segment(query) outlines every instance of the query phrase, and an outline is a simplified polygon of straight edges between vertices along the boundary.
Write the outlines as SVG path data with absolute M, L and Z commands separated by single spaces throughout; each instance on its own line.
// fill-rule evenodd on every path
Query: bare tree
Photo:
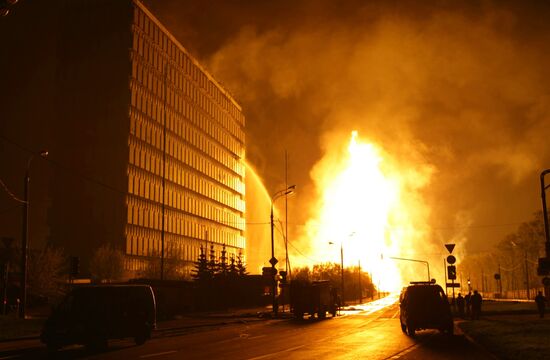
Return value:
M 123 278 L 125 273 L 124 270 L 124 256 L 120 250 L 114 248 L 107 244 L 97 249 L 90 262 L 90 271 L 92 279 L 99 282 L 108 281 L 106 282 L 119 280 Z
M 51 302 L 63 295 L 65 289 L 64 285 L 67 279 L 66 268 L 66 259 L 61 249 L 46 247 L 39 251 L 34 251 L 29 254 L 28 269 L 28 283 L 29 295 L 36 297 L 46 298 Z

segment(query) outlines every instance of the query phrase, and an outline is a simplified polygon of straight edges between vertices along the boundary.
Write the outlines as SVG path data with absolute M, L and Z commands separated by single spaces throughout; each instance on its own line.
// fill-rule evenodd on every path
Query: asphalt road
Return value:
M 175 328 L 157 332 L 153 339 L 141 346 L 135 346 L 131 340 L 109 341 L 109 350 L 99 353 L 91 353 L 81 346 L 73 346 L 62 350 L 54 357 L 64 359 L 82 358 L 99 359 L 151 359 L 155 360 L 182 359 L 246 359 L 250 360 L 269 359 L 399 359 L 491 359 L 491 356 L 475 345 L 471 343 L 462 335 L 449 336 L 432 330 L 419 331 L 414 339 L 402 333 L 399 325 L 398 308 L 393 299 L 368 304 L 354 311 L 348 311 L 336 318 L 295 320 L 273 320 L 249 322 L 193 328 Z M 0 359 L 41 358 L 49 357 L 45 348 L 36 342 L 29 341 L 27 345 L 22 343 L 10 349 L 8 344 L 4 344 L 0 350 Z

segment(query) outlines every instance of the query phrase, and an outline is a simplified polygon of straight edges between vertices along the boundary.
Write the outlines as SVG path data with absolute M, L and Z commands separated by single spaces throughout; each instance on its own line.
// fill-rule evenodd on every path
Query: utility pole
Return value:
M 279 261 L 275 258 L 274 247 L 274 204 L 275 200 L 282 196 L 287 196 L 294 192 L 296 185 L 291 185 L 282 190 L 275 193 L 271 198 L 270 220 L 271 234 L 271 258 L 269 261 L 271 265 L 272 289 L 272 310 L 275 317 L 277 317 L 278 312 L 277 295 L 277 282 L 276 278 L 277 270 L 275 266 Z
M 30 206 L 29 195 L 30 171 L 30 166 L 34 157 L 34 153 L 28 158 L 24 181 L 24 195 L 23 206 L 22 229 L 22 244 L 21 271 L 20 298 L 19 316 L 24 319 L 26 315 L 27 279 L 28 255 L 29 241 L 28 232 L 29 210 Z M 43 150 L 39 153 L 42 158 L 46 158 L 49 153 L 47 150 Z
M 546 174 L 550 173 L 550 169 L 545 169 L 540 175 L 541 196 L 542 200 L 543 214 L 545 230 L 545 236 L 546 240 L 545 244 L 546 258 L 550 258 L 550 237 L 548 217 L 546 199 L 545 190 L 546 192 L 547 187 L 545 184 L 544 178 Z
M 528 263 L 527 254 L 527 250 L 525 247 L 524 252 L 524 258 L 525 270 L 525 274 L 526 280 L 525 278 L 526 283 L 527 297 L 528 300 L 530 300 L 530 287 L 529 280 Z
M 164 89 L 163 93 L 164 97 L 163 108 L 163 150 L 162 182 L 162 202 L 161 239 L 161 253 L 160 276 L 160 280 L 164 279 L 165 248 L 165 206 L 166 170 L 166 138 L 167 108 L 167 99 L 168 65 L 167 58 L 164 67 Z
M 362 291 L 361 274 L 361 263 L 359 259 L 358 261 L 358 271 L 359 289 L 359 304 L 363 303 L 362 302 Z
M 499 262 L 498 267 L 499 280 L 498 278 L 499 284 L 499 292 L 502 299 L 503 294 L 502 293 L 502 282 L 501 267 Z
M 341 273 L 342 297 L 342 305 L 345 305 L 345 299 L 344 292 L 345 294 L 344 279 L 344 271 L 343 252 L 343 242 L 341 242 L 341 247 L 340 251 L 341 255 Z

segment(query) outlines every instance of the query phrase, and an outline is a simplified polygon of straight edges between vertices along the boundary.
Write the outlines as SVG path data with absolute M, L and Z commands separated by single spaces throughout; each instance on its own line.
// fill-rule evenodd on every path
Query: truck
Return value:
M 290 305 L 291 311 L 296 318 L 303 318 L 304 314 L 308 314 L 312 317 L 316 316 L 321 319 L 326 317 L 327 312 L 336 317 L 338 306 L 338 298 L 336 289 L 331 287 L 328 280 L 311 281 L 301 280 L 292 280 L 289 285 L 290 297 Z

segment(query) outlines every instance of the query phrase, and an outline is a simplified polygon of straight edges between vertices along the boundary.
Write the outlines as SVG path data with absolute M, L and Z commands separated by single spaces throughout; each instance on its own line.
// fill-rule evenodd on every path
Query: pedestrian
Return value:
M 543 318 L 544 316 L 545 311 L 546 299 L 542 293 L 542 291 L 539 291 L 537 296 L 535 298 L 535 302 L 537 306 L 540 318 Z
M 466 315 L 467 316 L 469 317 L 471 314 L 471 292 L 468 292 L 468 293 L 464 298 L 465 301 Z
M 470 300 L 471 306 L 472 320 L 476 320 L 480 318 L 479 317 L 481 312 L 482 297 L 477 290 L 474 290 L 474 294 L 472 295 Z
M 459 293 L 457 299 L 456 298 L 456 302 L 458 309 L 458 315 L 463 318 L 464 318 L 464 312 L 465 300 L 461 293 Z

